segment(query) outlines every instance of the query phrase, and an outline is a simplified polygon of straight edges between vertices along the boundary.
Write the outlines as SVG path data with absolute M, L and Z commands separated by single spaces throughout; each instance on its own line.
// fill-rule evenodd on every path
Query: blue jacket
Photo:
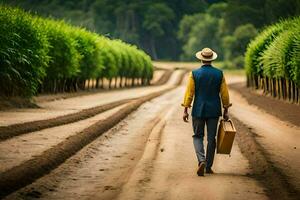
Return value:
M 220 92 L 221 82 L 222 84 L 223 73 L 222 71 L 210 65 L 204 65 L 198 69 L 191 71 L 193 76 L 195 84 L 195 96 L 192 109 L 192 116 L 202 118 L 214 118 L 218 117 L 222 115 L 221 107 Z

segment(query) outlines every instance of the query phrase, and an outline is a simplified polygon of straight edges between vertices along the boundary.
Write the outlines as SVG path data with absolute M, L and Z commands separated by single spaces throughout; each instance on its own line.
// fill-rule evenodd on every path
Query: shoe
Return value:
M 204 176 L 205 162 L 200 162 L 198 166 L 197 175 L 200 176 Z
M 210 174 L 214 174 L 214 172 L 211 168 L 207 168 L 209 169 L 206 169 L 206 173 Z

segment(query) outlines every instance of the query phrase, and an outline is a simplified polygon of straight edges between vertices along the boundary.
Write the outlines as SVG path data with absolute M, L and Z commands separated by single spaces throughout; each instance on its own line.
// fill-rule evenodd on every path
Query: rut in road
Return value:
M 140 108 L 122 121 L 115 127 L 93 141 L 47 175 L 43 176 L 34 182 L 6 197 L 6 199 L 42 198 L 47 199 L 127 199 L 197 199 L 205 197 L 207 199 L 267 199 L 270 194 L 264 186 L 262 181 L 253 176 L 255 164 L 250 159 L 250 163 L 241 152 L 240 146 L 250 145 L 244 141 L 235 141 L 231 158 L 217 154 L 214 167 L 216 174 L 208 175 L 203 178 L 197 177 L 195 173 L 197 167 L 191 137 L 192 133 L 191 125 L 182 123 L 181 114 L 183 108 L 179 108 L 181 96 L 177 94 L 183 94 L 184 86 L 174 90 L 143 104 Z M 238 102 L 234 102 L 235 107 Z M 163 115 L 169 111 L 171 113 Z
M 0 141 L 5 140 L 9 138 L 23 134 L 40 130 L 53 127 L 70 123 L 78 121 L 92 117 L 98 114 L 116 107 L 129 102 L 138 98 L 128 98 L 102 105 L 90 108 L 84 109 L 78 112 L 65 115 L 49 119 L 45 119 L 14 124 L 6 126 L 0 126 Z M 161 85 L 166 84 L 171 77 L 173 70 L 167 70 L 163 75 L 153 86 Z
M 6 126 L 40 120 L 49 119 L 78 112 L 84 109 L 87 109 L 114 102 L 119 100 L 126 99 L 136 98 L 144 96 L 148 94 L 172 87 L 177 83 L 178 78 L 183 70 L 175 70 L 174 72 L 166 84 L 160 86 L 140 87 L 133 88 L 121 90 L 115 90 L 91 94 L 70 98 L 47 102 L 42 102 L 37 105 L 41 108 L 33 109 L 13 109 L 5 111 L 0 111 L 0 126 Z
M 33 196 L 40 193 L 39 198 L 52 199 L 72 199 L 77 198 L 82 199 L 99 191 L 103 191 L 103 196 L 111 197 L 117 194 L 116 190 L 120 189 L 126 178 L 140 157 L 144 150 L 144 146 L 147 141 L 148 136 L 154 127 L 160 122 L 163 115 L 172 105 L 177 105 L 174 102 L 182 98 L 178 95 L 176 96 L 182 88 L 178 88 L 143 104 L 137 111 L 132 113 L 116 126 L 88 145 L 81 150 L 56 169 L 33 183 L 6 197 L 6 199 L 17 199 L 26 196 Z
M 255 172 L 258 178 L 262 179 L 268 189 L 271 196 L 282 199 L 298 199 L 300 192 L 300 150 L 299 141 L 300 127 L 294 125 L 268 113 L 259 107 L 249 104 L 246 98 L 235 90 L 231 90 L 230 95 L 233 102 L 239 102 L 234 104 L 230 111 L 237 121 L 240 127 L 244 127 L 244 138 L 239 138 L 242 141 L 248 142 L 243 146 L 244 154 L 249 157 L 249 161 L 254 165 L 257 165 Z M 281 115 L 289 115 L 289 113 L 284 113 Z
M 143 103 L 152 99 L 170 90 L 174 89 L 175 86 L 159 91 L 133 101 L 123 108 L 115 115 L 108 118 L 102 121 L 100 121 L 78 133 L 67 138 L 63 141 L 31 159 L 0 174 L 0 187 L 2 188 L 1 193 L 2 196 L 8 194 L 13 191 L 21 187 L 22 187 L 56 167 L 66 159 L 75 153 L 88 143 L 116 124 Z M 176 84 L 180 83 L 184 74 L 185 73 L 181 72 L 181 76 L 177 76 Z
M 181 114 L 182 109 L 180 105 L 181 98 L 180 94 L 184 92 L 184 86 L 142 105 L 138 110 L 129 116 L 117 126 L 98 138 L 64 163 L 47 175 L 7 197 L 7 199 L 15 199 L 27 197 L 37 197 L 41 199 L 97 199 L 101 200 L 116 199 L 202 199 L 241 199 L 245 198 L 262 200 L 267 198 L 261 185 L 246 174 L 251 173 L 248 162 L 242 155 L 237 145 L 234 146 L 232 157 L 216 155 L 215 169 L 217 174 L 201 178 L 196 175 L 197 164 L 192 144 L 192 133 L 191 124 L 182 123 Z
M 15 124 L 3 127 L 0 127 L 0 141 L 6 140 L 13 137 L 24 134 L 49 128 L 58 126 L 75 122 L 89 118 L 90 118 L 96 115 L 112 109 L 116 107 L 124 104 L 129 102 L 130 101 L 135 100 L 133 99 L 125 99 L 123 100 L 122 100 L 91 108 L 87 109 L 74 113 L 57 117 L 56 118 L 27 122 L 19 124 Z
M 19 199 L 30 198 L 53 199 L 125 199 L 129 197 L 133 199 L 200 199 L 204 197 L 208 199 L 268 199 L 261 184 L 247 175 L 251 172 L 248 162 L 235 143 L 231 157 L 217 155 L 214 167 L 216 174 L 199 178 L 196 174 L 197 163 L 192 144 L 192 133 L 191 124 L 182 123 L 180 101 L 185 87 L 180 87 L 144 104 L 115 127 L 101 136 L 85 147 L 61 165 L 40 179 L 8 196 L 6 199 Z
M 129 179 L 123 187 L 117 199 L 131 199 L 135 200 L 142 199 L 148 200 L 169 199 L 175 200 L 188 199 L 218 199 L 229 200 L 254 199 L 261 200 L 268 199 L 263 186 L 256 180 L 248 176 L 252 171 L 247 160 L 241 153 L 239 148 L 235 143 L 230 156 L 216 154 L 214 165 L 215 174 L 211 175 L 207 174 L 203 177 L 196 176 L 197 162 L 193 146 L 192 136 L 193 134 L 191 123 L 182 123 L 182 108 L 178 106 L 170 107 L 170 113 L 166 116 L 164 128 L 150 135 L 153 140 L 148 142 L 142 157 L 134 169 Z M 95 197 L 89 199 L 102 199 L 100 190 Z

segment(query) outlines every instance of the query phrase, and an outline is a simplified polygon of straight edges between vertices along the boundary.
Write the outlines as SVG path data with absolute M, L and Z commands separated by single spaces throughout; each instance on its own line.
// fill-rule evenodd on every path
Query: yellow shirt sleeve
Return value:
M 230 103 L 228 88 L 226 82 L 224 75 L 223 76 L 221 85 L 220 92 L 222 103 L 224 108 L 226 108 L 230 107 L 231 104 Z
M 191 104 L 193 100 L 195 92 L 195 84 L 194 79 L 192 73 L 193 72 L 190 72 L 187 86 L 183 102 L 181 105 L 184 107 L 191 107 Z

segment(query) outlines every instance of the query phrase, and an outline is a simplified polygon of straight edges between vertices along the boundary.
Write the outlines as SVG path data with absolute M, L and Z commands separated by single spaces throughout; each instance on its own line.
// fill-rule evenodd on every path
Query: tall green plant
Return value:
M 293 37 L 294 47 L 291 53 L 290 68 L 290 76 L 293 81 L 300 87 L 300 31 L 299 29 L 300 25 L 299 25 L 297 30 L 292 37 Z
M 262 54 L 272 42 L 278 34 L 282 32 L 284 29 L 284 25 L 287 24 L 283 22 L 269 27 L 262 32 L 248 45 L 247 50 L 245 56 L 245 65 L 246 73 L 249 74 L 254 74 L 261 75 L 263 70 L 261 65 L 260 64 L 260 58 Z
M 71 26 L 63 21 L 58 21 L 51 19 L 47 19 L 36 16 L 18 9 L 0 6 L 0 40 L 1 44 L 0 49 L 0 83 L 1 89 L 0 94 L 8 96 L 18 95 L 25 96 L 31 96 L 35 94 L 40 86 L 40 91 L 55 92 L 60 92 L 76 90 L 78 84 L 84 89 L 86 80 L 93 79 L 99 79 L 104 77 L 110 80 L 117 77 L 136 78 L 142 79 L 152 77 L 153 73 L 153 67 L 149 56 L 135 46 L 127 44 L 119 40 L 111 40 L 105 37 L 78 27 Z
M 0 94 L 8 96 L 31 96 L 35 94 L 42 79 L 46 75 L 45 70 L 49 62 L 49 58 L 48 54 L 49 50 L 49 45 L 43 29 L 38 24 L 37 20 L 29 14 L 19 9 L 15 9 L 3 6 L 0 6 L 0 51 L 0 83 L 1 89 Z
M 101 75 L 103 68 L 101 64 L 101 58 L 100 51 L 101 51 L 99 43 L 99 37 L 97 34 L 86 31 L 85 29 L 73 28 L 72 35 L 77 43 L 76 48 L 79 53 L 81 57 L 79 64 L 80 73 L 77 75 L 82 79 L 96 78 Z
M 45 33 L 50 44 L 49 57 L 50 55 L 50 61 L 49 65 L 47 69 L 47 78 L 52 79 L 57 79 L 68 78 L 74 76 L 80 72 L 79 64 L 80 62 L 81 56 L 77 49 L 77 41 L 72 36 L 72 32 L 71 28 L 66 25 L 63 21 L 44 20 L 40 22 L 45 28 Z

